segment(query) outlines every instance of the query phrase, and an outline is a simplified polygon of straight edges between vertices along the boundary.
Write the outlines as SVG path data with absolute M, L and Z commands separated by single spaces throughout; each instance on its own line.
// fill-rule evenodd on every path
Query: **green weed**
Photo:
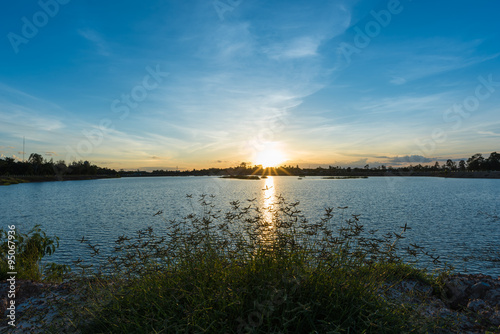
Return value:
M 99 251 L 95 245 L 88 244 L 96 263 L 102 263 L 95 267 L 80 261 L 74 264 L 81 269 L 79 292 L 86 302 L 67 306 L 73 309 L 69 317 L 76 328 L 85 333 L 357 333 L 392 333 L 425 331 L 430 324 L 419 318 L 412 306 L 392 304 L 384 295 L 389 288 L 387 283 L 409 278 L 417 279 L 438 286 L 438 279 L 406 263 L 398 246 L 406 230 L 406 226 L 398 233 L 378 235 L 376 231 L 366 231 L 356 215 L 345 221 L 335 221 L 337 209 L 327 208 L 322 219 L 316 222 L 310 222 L 302 216 L 297 203 L 287 203 L 281 196 L 267 209 L 262 209 L 250 202 L 233 201 L 229 213 L 217 209 L 214 196 L 199 197 L 199 210 L 178 221 L 166 219 L 160 210 L 156 215 L 165 221 L 168 230 L 165 235 L 157 235 L 151 227 L 140 231 L 133 237 L 122 236 L 116 240 L 113 255 L 98 261 Z M 410 257 L 426 256 L 416 244 L 406 250 Z
M 0 281 L 8 278 L 7 272 L 17 271 L 16 279 L 28 279 L 38 281 L 42 279 L 54 281 L 61 281 L 70 270 L 69 266 L 61 265 L 53 263 L 48 263 L 43 266 L 39 265 L 42 258 L 55 252 L 59 245 L 59 237 L 50 237 L 41 229 L 40 225 L 36 225 L 26 233 L 19 232 L 19 229 L 15 229 L 14 239 L 9 243 L 8 232 L 0 228 L 0 255 L 2 259 L 0 263 Z M 12 248 L 13 243 L 16 246 L 11 250 L 14 270 L 9 269 L 7 260 L 9 253 L 9 244 Z

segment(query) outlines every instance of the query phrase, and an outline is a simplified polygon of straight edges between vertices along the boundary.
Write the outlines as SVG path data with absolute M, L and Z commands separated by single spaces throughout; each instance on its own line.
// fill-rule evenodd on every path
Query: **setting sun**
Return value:
M 278 166 L 287 160 L 286 156 L 276 143 L 269 143 L 265 148 L 255 154 L 254 163 L 257 165 L 262 165 L 263 168 L 272 167 L 276 167 Z

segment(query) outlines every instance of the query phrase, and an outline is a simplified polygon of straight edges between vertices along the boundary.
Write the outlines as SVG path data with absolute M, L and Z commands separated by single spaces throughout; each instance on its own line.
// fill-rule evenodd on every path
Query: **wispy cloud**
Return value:
M 63 109 L 55 104 L 4 84 L 0 84 L 0 132 L 19 138 L 26 136 L 36 140 L 36 133 L 57 131 L 66 128 L 61 116 L 65 113 Z
M 396 112 L 403 113 L 410 113 L 427 111 L 432 110 L 438 110 L 441 105 L 446 106 L 446 102 L 451 98 L 450 94 L 445 92 L 436 94 L 417 96 L 418 95 L 410 96 L 412 95 L 404 96 L 388 97 L 373 99 L 367 101 L 357 102 L 359 106 L 359 110 L 363 110 L 373 114 L 396 113 Z
M 436 158 L 430 158 L 419 155 L 408 155 L 404 156 L 398 156 L 390 158 L 385 162 L 389 163 L 428 163 L 436 160 Z
M 459 42 L 452 40 L 448 40 L 437 38 L 419 41 L 413 41 L 410 43 L 402 43 L 397 46 L 393 46 L 391 53 L 388 58 L 393 64 L 387 74 L 390 77 L 389 82 L 396 85 L 406 84 L 408 82 L 464 68 L 478 64 L 497 58 L 500 53 L 496 53 L 487 55 L 479 55 L 475 52 L 483 41 L 481 40 L 476 40 L 468 42 Z
M 478 131 L 477 133 L 482 135 L 496 137 L 500 137 L 500 133 L 496 133 L 491 131 Z
M 313 37 L 306 36 L 294 39 L 285 43 L 270 46 L 269 48 L 263 50 L 271 58 L 280 60 L 281 59 L 290 59 L 317 56 L 317 50 L 322 40 L 316 39 L 311 38 Z
M 99 33 L 94 30 L 90 29 L 79 29 L 78 31 L 79 35 L 86 39 L 94 44 L 97 50 L 97 53 L 103 56 L 109 56 L 111 55 L 109 45 L 105 40 Z
M 110 119 L 114 128 L 103 133 L 102 143 L 95 144 L 83 158 L 126 168 L 144 166 L 178 166 L 197 168 L 221 161 L 225 164 L 248 160 L 263 142 L 279 141 L 293 160 L 315 163 L 335 161 L 355 163 L 405 163 L 418 153 L 416 139 L 431 141 L 434 129 L 443 129 L 448 137 L 429 156 L 466 156 L 473 151 L 493 148 L 499 142 L 498 90 L 493 93 L 455 129 L 443 119 L 443 112 L 475 93 L 478 77 L 493 74 L 493 81 L 498 82 L 498 37 L 491 28 L 495 26 L 494 5 L 454 6 L 438 3 L 431 5 L 414 1 L 403 4 L 404 11 L 391 19 L 367 45 L 352 55 L 352 61 L 347 68 L 337 47 L 341 41 L 356 45 L 354 25 L 363 30 L 369 20 L 376 21 L 370 12 L 383 10 L 388 2 L 339 0 L 295 1 L 243 1 L 220 20 L 210 1 L 153 1 L 147 6 L 137 7 L 133 1 L 123 1 L 119 6 L 74 2 L 74 19 L 58 21 L 67 33 L 54 36 L 48 32 L 26 45 L 21 57 L 0 54 L 4 64 L 10 64 L 2 71 L 0 87 L 0 143 L 16 148 L 2 148 L 2 154 L 20 154 L 23 135 L 27 142 L 26 152 L 53 152 L 65 160 L 67 146 L 75 150 L 88 140 L 86 131 L 99 131 L 99 121 Z M 121 107 L 141 101 L 124 120 L 110 108 L 113 99 L 122 99 Z M 170 74 L 154 89 L 145 89 L 156 83 L 145 67 L 155 68 L 156 64 Z M 91 19 L 77 16 L 90 10 L 95 14 Z M 23 13 L 22 5 L 12 2 Z

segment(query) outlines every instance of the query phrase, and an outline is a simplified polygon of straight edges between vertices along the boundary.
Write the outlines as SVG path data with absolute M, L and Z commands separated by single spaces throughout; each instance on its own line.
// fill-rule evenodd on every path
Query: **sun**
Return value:
M 263 168 L 274 167 L 278 166 L 287 160 L 286 156 L 283 152 L 278 146 L 277 144 L 273 143 L 269 143 L 261 150 L 255 154 L 254 163 L 256 165 L 262 165 Z

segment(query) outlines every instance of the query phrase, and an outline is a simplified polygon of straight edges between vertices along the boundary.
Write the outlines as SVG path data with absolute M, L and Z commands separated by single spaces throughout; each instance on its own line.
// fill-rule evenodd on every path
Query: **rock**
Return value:
M 427 285 L 425 285 L 421 284 L 418 288 L 418 290 L 426 296 L 431 296 L 433 292 L 433 288 L 431 286 Z
M 466 291 L 468 287 L 466 280 L 461 277 L 456 277 L 446 283 L 444 287 L 447 299 L 447 302 L 451 308 L 456 309 L 466 304 L 468 300 Z
M 7 310 L 8 304 L 8 299 L 6 298 L 2 298 L 0 302 L 0 314 L 4 315 L 6 310 Z
M 428 296 L 432 294 L 432 287 L 421 282 L 417 280 L 409 279 L 407 279 L 398 284 L 396 288 L 400 291 L 407 294 L 419 293 Z
M 415 287 L 417 284 L 418 283 L 414 280 L 405 280 L 400 283 L 401 287 L 404 292 L 409 292 L 415 289 Z
M 500 306 L 500 288 L 496 288 L 498 289 L 492 289 L 487 292 L 485 296 L 485 299 L 489 301 L 493 306 Z
M 498 309 L 496 312 L 491 315 L 489 319 L 491 323 L 495 326 L 500 326 L 500 312 Z
M 484 282 L 478 282 L 471 287 L 470 292 L 470 298 L 484 298 L 484 297 L 486 293 L 491 287 L 490 285 Z
M 474 299 L 468 303 L 467 308 L 474 312 L 478 312 L 488 308 L 488 307 L 485 301 L 480 299 Z

